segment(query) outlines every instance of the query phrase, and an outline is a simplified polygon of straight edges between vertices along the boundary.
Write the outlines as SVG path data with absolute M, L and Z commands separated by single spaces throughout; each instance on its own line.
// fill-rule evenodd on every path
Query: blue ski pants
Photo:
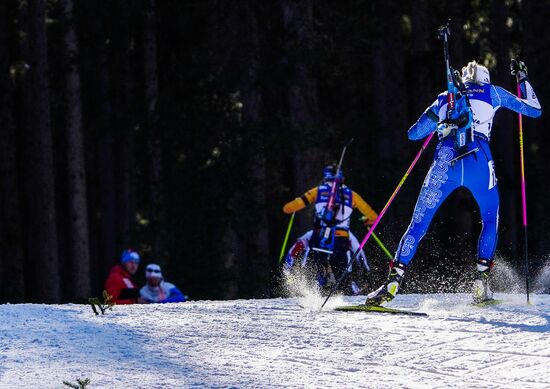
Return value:
M 469 189 L 478 204 L 482 220 L 482 228 L 478 244 L 478 257 L 485 259 L 492 259 L 496 248 L 497 238 L 499 199 L 498 191 L 493 161 L 488 142 L 481 138 L 476 137 L 468 146 L 468 151 L 479 149 L 452 163 L 450 162 L 459 155 L 453 146 L 453 141 L 449 139 L 444 139 L 437 145 L 434 160 L 424 182 L 414 210 L 413 216 L 407 230 L 401 240 L 395 256 L 396 260 L 406 265 L 412 260 L 419 243 L 425 235 L 434 215 L 439 207 L 444 201 L 456 188 L 463 187 Z

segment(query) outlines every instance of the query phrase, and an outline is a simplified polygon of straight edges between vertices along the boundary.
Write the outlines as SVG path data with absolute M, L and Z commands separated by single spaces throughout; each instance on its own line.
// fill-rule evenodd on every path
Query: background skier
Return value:
M 474 283 L 474 301 L 481 301 L 493 298 L 488 283 L 489 273 L 493 265 L 493 258 L 497 242 L 499 198 L 496 175 L 489 145 L 494 115 L 499 108 L 503 107 L 530 117 L 538 117 L 541 113 L 540 104 L 527 77 L 527 68 L 522 61 L 511 61 L 511 73 L 518 76 L 522 94 L 522 100 L 500 87 L 491 84 L 487 68 L 472 61 L 462 69 L 462 93 L 456 96 L 456 107 L 463 106 L 463 110 L 454 121 L 446 119 L 447 105 L 447 91 L 441 94 L 408 131 L 408 137 L 412 140 L 422 139 L 437 130 L 440 140 L 436 148 L 434 160 L 426 177 L 414 210 L 411 222 L 401 240 L 395 255 L 395 259 L 391 262 L 387 282 L 375 291 L 368 295 L 366 305 L 378 305 L 394 298 L 404 275 L 406 269 L 413 257 L 420 241 L 424 236 L 435 213 L 443 201 L 457 188 L 464 187 L 470 190 L 479 207 L 482 220 L 482 228 L 478 244 L 477 277 Z M 465 145 L 461 147 L 459 136 L 465 141 Z
M 351 279 L 349 284 L 351 292 L 355 295 L 360 294 L 366 286 L 362 286 L 363 282 L 364 274 L 370 270 L 364 250 L 360 249 L 358 240 L 350 229 L 349 234 L 350 251 L 354 254 L 358 249 L 359 251 L 355 260 L 351 267 Z M 311 258 L 310 253 L 310 242 L 314 232 L 313 230 L 310 230 L 299 237 L 293 246 L 289 250 L 286 256 L 283 269 L 285 274 L 289 274 L 295 266 L 298 266 L 304 268 L 308 266 L 308 262 Z
M 313 232 L 309 241 L 311 260 L 306 261 L 312 267 L 321 287 L 329 285 L 339 278 L 348 265 L 350 257 L 350 219 L 354 208 L 358 209 L 365 217 L 365 225 L 371 225 L 378 215 L 362 197 L 344 184 L 340 184 L 336 191 L 335 203 L 336 205 L 333 222 L 334 244 L 331 255 L 321 246 L 322 218 L 328 204 L 332 188 L 335 183 L 337 171 L 333 166 L 326 166 L 323 171 L 323 180 L 320 185 L 309 190 L 301 196 L 285 204 L 282 211 L 288 214 L 301 210 L 311 204 L 315 205 L 315 215 Z

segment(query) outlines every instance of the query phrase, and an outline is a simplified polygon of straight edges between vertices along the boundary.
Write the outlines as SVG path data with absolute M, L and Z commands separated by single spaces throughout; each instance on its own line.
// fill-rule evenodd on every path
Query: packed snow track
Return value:
M 550 388 L 550 295 L 531 295 L 532 305 L 527 305 L 523 295 L 497 294 L 504 304 L 483 308 L 472 307 L 466 294 L 438 294 L 434 295 L 400 295 L 387 306 L 427 312 L 429 317 L 418 317 L 359 312 L 338 312 L 333 310 L 335 306 L 362 303 L 363 297 L 334 297 L 320 313 L 321 298 L 291 298 L 225 301 L 203 301 L 158 305 L 117 306 L 105 315 L 96 316 L 87 305 L 0 305 L 0 388 L 61 388 L 63 381 L 75 382 L 78 377 L 91 379 L 90 388 L 182 388 L 205 387 L 270 388 L 304 387 L 423 388 L 471 387 L 482 388 Z

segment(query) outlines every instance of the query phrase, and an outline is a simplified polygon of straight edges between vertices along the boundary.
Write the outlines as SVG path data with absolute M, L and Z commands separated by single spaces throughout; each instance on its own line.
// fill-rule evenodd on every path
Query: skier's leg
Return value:
M 346 270 L 348 259 L 346 254 L 348 250 L 349 246 L 349 238 L 341 236 L 335 238 L 334 247 L 334 252 L 330 259 L 330 265 L 332 269 L 334 275 L 336 279 L 339 279 L 340 277 Z
M 306 250 L 304 243 L 300 238 L 294 244 L 289 250 L 285 258 L 283 268 L 283 272 L 287 273 L 291 271 L 294 266 L 299 266 L 304 262 L 304 255 Z
M 481 194 L 474 195 L 479 206 L 482 220 L 482 227 L 478 244 L 478 256 L 482 261 L 478 263 L 478 270 L 485 271 L 487 267 L 491 268 L 493 258 L 496 248 L 498 237 L 498 230 L 499 196 L 497 186 Z
M 328 266 L 329 256 L 327 253 L 321 252 L 313 249 L 310 251 L 312 260 L 309 263 L 308 270 L 308 274 L 311 274 L 311 277 L 318 283 L 319 287 L 324 288 L 330 283 L 332 278 L 332 274 L 329 270 Z
M 479 207 L 482 221 L 482 227 L 478 243 L 477 276 L 474 282 L 473 292 L 475 301 L 487 300 L 492 298 L 492 292 L 489 286 L 489 274 L 493 264 L 493 257 L 496 249 L 498 232 L 499 196 L 497 182 L 494 170 L 494 164 L 488 146 L 485 142 L 479 142 L 482 149 L 482 153 L 478 153 L 478 159 L 469 158 L 467 162 L 469 166 L 469 172 L 467 186 L 472 193 Z
M 493 189 L 474 195 L 479 206 L 482 220 L 482 227 L 478 244 L 477 273 L 473 288 L 473 297 L 475 302 L 492 299 L 493 294 L 489 285 L 489 275 L 494 263 L 493 258 L 496 248 L 498 232 L 498 218 L 499 200 L 498 191 L 495 185 Z
M 320 251 L 315 250 L 319 247 L 319 232 L 315 230 L 314 231 L 310 240 L 310 246 L 309 259 L 306 267 L 308 276 L 312 279 L 316 281 L 322 289 L 327 283 L 326 265 L 327 259 L 327 253 Z
M 395 260 L 390 263 L 390 270 L 387 282 L 378 289 L 367 296 L 366 304 L 377 305 L 390 300 L 394 297 L 404 276 L 406 268 L 412 259 L 419 243 L 425 235 L 433 217 L 441 204 L 461 183 L 461 172 L 457 167 L 453 167 L 448 163 L 455 156 L 455 152 L 450 148 L 439 144 L 436 157 L 426 177 L 414 210 L 412 220 L 401 240 L 395 255 Z
M 432 165 L 426 177 L 414 210 L 412 219 L 398 246 L 395 256 L 395 261 L 407 266 L 413 258 L 420 241 L 425 235 L 430 224 L 438 208 L 453 191 L 460 186 L 461 170 L 456 166 L 451 166 L 448 161 L 454 157 L 454 152 L 451 148 L 443 146 L 437 152 L 438 157 Z

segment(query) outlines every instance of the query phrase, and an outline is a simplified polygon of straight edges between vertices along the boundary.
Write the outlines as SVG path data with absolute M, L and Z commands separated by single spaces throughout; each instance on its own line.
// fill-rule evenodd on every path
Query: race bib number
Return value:
M 494 168 L 494 162 L 495 161 L 491 160 L 488 162 L 489 176 L 489 183 L 488 188 L 489 190 L 496 186 L 497 182 L 497 180 Z

